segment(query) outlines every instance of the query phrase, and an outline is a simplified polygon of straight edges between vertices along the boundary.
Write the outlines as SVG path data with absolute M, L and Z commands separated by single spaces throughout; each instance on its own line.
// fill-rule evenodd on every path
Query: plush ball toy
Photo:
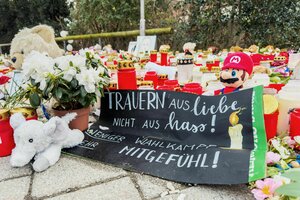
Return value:
M 10 53 L 11 59 L 13 63 L 13 67 L 20 70 L 24 59 L 28 54 L 34 50 L 43 53 L 47 53 L 51 57 L 55 58 L 63 55 L 65 50 L 60 49 L 55 40 L 54 30 L 50 26 L 44 25 L 39 25 L 29 29 L 30 28 L 25 28 L 20 31 L 14 37 L 11 43 Z
M 243 87 L 243 83 L 247 80 L 252 73 L 254 64 L 251 58 L 251 57 L 244 53 L 240 52 L 236 53 L 232 53 L 230 54 L 225 58 L 224 63 L 222 69 L 220 73 L 220 80 L 226 88 L 219 90 L 214 91 L 215 95 L 224 94 L 226 94 L 232 92 L 237 91 Z
M 21 167 L 25 165 L 30 162 L 32 158 L 34 158 L 33 167 L 34 171 L 40 172 L 45 170 L 49 167 L 55 164 L 59 159 L 61 152 L 61 148 L 69 148 L 75 146 L 79 144 L 83 141 L 84 137 L 83 133 L 77 129 L 71 130 L 67 124 L 76 117 L 76 113 L 70 113 L 62 117 L 63 118 L 55 117 L 51 118 L 48 122 L 44 123 L 40 121 L 36 120 L 32 120 L 26 121 L 24 117 L 21 113 L 17 113 L 12 115 L 10 119 L 10 124 L 14 131 L 14 138 L 16 146 L 13 150 L 11 155 L 10 162 L 13 167 Z

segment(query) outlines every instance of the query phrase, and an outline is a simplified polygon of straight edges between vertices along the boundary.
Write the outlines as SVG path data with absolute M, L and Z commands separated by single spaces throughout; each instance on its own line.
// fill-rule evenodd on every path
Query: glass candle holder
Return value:
M 177 64 L 178 80 L 180 84 L 186 83 L 192 80 L 193 72 L 193 58 L 180 58 L 179 60 L 178 58 Z

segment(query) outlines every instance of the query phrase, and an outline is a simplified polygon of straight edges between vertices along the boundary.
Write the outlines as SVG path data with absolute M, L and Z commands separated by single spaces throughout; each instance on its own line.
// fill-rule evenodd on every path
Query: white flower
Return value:
M 34 79 L 37 83 L 41 82 L 49 73 L 52 74 L 55 72 L 53 68 L 54 64 L 54 60 L 52 58 L 45 55 L 36 51 L 33 51 L 25 58 L 22 67 L 23 71 L 22 69 L 21 75 L 25 81 L 30 79 L 28 78 L 30 78 Z
M 300 136 L 295 136 L 294 138 L 295 142 L 299 144 L 300 146 Z
M 40 84 L 39 89 L 43 91 L 46 87 L 47 84 L 46 83 L 45 79 L 42 79 L 40 82 Z
M 70 61 L 72 60 L 71 57 L 73 56 L 69 55 L 68 56 L 64 56 L 58 57 L 54 59 L 55 62 L 59 69 L 60 68 L 62 70 L 68 70 L 70 66 Z
M 289 151 L 280 144 L 278 140 L 274 139 L 271 140 L 272 144 L 277 151 L 278 151 L 282 158 L 283 159 L 287 159 L 290 155 Z
M 95 73 L 96 72 L 92 69 L 86 70 L 88 69 L 82 69 L 80 73 L 81 74 L 76 74 L 76 79 L 78 80 L 79 84 L 79 85 L 83 85 L 87 93 L 94 93 L 96 88 L 95 86 L 96 82 L 94 78 L 95 78 L 93 73 Z
M 64 30 L 60 32 L 60 36 L 62 37 L 66 37 L 68 35 L 68 31 L 64 31 Z
M 284 177 L 279 174 L 277 175 L 276 175 L 272 178 L 274 178 L 274 180 L 282 182 L 284 184 L 288 184 L 292 181 L 288 178 Z
M 79 51 L 79 55 L 85 57 L 86 57 L 86 56 L 87 51 L 90 55 L 90 57 L 92 57 L 96 54 L 95 53 L 93 49 L 84 48 L 86 49 L 80 49 Z
M 73 50 L 73 46 L 70 44 L 69 43 L 66 47 L 66 48 L 68 51 L 72 51 Z
M 81 68 L 86 68 L 86 58 L 78 55 L 74 55 L 73 57 L 72 55 L 72 62 L 74 66 Z
M 63 79 L 69 82 L 71 81 L 76 74 L 76 70 L 73 68 L 72 68 L 68 69 L 68 70 L 64 72 Z

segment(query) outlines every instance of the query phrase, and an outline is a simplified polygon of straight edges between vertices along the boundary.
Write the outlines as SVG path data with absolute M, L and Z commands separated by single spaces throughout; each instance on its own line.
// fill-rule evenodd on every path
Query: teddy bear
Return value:
M 34 161 L 32 165 L 34 170 L 38 172 L 44 171 L 49 167 L 55 164 L 59 159 L 61 152 L 61 148 L 68 148 L 73 147 L 81 143 L 84 139 L 84 135 L 81 131 L 77 129 L 71 130 L 67 124 L 76 117 L 77 113 L 69 113 L 62 117 L 52 117 L 48 122 L 44 123 L 40 121 L 36 120 L 30 120 L 26 121 L 25 117 L 20 113 L 16 113 L 11 116 L 10 120 L 10 124 L 14 131 L 14 139 L 16 146 L 13 150 L 11 156 L 10 160 L 10 164 L 14 167 L 21 167 L 29 163 L 34 157 Z
M 48 56 L 55 58 L 63 55 L 65 50 L 60 49 L 56 42 L 53 28 L 47 25 L 39 25 L 32 28 L 25 28 L 19 31 L 14 37 L 11 43 L 10 51 L 10 55 L 12 63 L 13 63 L 13 67 L 20 70 L 24 59 L 28 54 L 34 50 L 39 52 L 48 54 Z

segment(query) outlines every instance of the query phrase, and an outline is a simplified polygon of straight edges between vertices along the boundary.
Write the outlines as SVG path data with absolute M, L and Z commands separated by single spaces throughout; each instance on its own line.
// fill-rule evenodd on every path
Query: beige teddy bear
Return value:
M 51 57 L 55 58 L 63 55 L 65 50 L 60 49 L 56 42 L 53 28 L 49 26 L 45 25 L 39 25 L 32 28 L 25 28 L 19 31 L 14 37 L 11 43 L 10 53 L 11 59 L 13 63 L 13 67 L 20 70 L 24 59 L 30 52 L 34 50 L 39 52 L 48 54 Z

